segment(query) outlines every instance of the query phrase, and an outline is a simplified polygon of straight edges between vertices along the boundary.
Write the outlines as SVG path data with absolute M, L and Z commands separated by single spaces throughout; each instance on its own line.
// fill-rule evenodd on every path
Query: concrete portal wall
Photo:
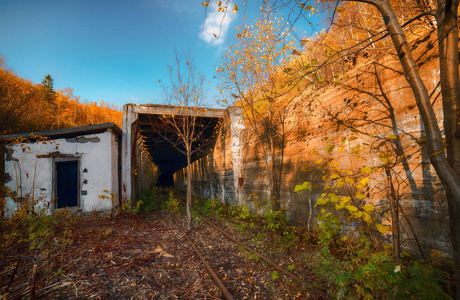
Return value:
M 139 113 L 152 113 L 147 107 L 141 106 L 137 106 L 133 104 L 126 104 L 123 108 L 123 122 L 122 135 L 121 158 L 122 163 L 121 172 L 121 203 L 130 203 L 137 200 L 139 193 L 152 188 L 156 184 L 158 176 L 157 168 L 144 148 L 140 136 L 138 118 L 139 120 Z
M 152 157 L 150 157 L 148 146 L 144 146 L 142 134 L 140 129 L 141 125 L 146 126 L 152 126 L 151 122 L 145 122 L 145 116 L 150 116 L 154 118 L 164 115 L 193 115 L 200 118 L 221 118 L 223 114 L 223 110 L 219 109 L 195 108 L 179 107 L 171 105 L 166 105 L 146 104 L 142 105 L 126 104 L 123 109 L 123 125 L 122 152 L 122 170 L 121 174 L 122 186 L 122 202 L 135 201 L 143 191 L 151 189 L 157 182 L 159 175 L 159 168 L 154 163 Z
M 241 137 L 244 127 L 241 108 L 237 107 L 230 107 L 225 111 L 221 126 L 215 143 L 211 151 L 209 151 L 200 159 L 191 164 L 192 174 L 192 191 L 194 195 L 205 199 L 216 198 L 228 204 L 235 204 L 240 202 L 242 198 L 242 187 L 239 186 L 239 180 L 243 168 L 242 162 L 243 146 Z M 180 190 L 186 192 L 186 182 L 187 168 L 183 168 L 174 174 L 174 186 Z
M 397 57 L 390 54 L 376 61 L 358 58 L 356 67 L 340 80 L 314 88 L 308 85 L 299 87 L 299 93 L 289 95 L 288 117 L 285 123 L 285 145 L 281 148 L 279 142 L 274 159 L 281 173 L 277 176 L 278 192 L 281 205 L 292 222 L 302 224 L 311 229 L 316 225 L 316 201 L 323 192 L 324 182 L 309 169 L 318 165 L 314 163 L 319 157 L 328 155 L 325 149 L 331 141 L 338 145 L 344 137 L 356 136 L 357 140 L 345 143 L 345 151 L 333 157 L 343 167 L 359 173 L 361 167 L 381 164 L 377 153 L 363 153 L 361 160 L 349 154 L 357 143 L 369 143 L 384 139 L 391 134 L 397 135 L 402 151 L 402 162 L 395 168 L 394 185 L 398 190 L 401 206 L 404 213 L 401 217 L 402 248 L 415 255 L 421 255 L 412 232 L 413 228 L 426 257 L 433 250 L 439 250 L 452 257 L 448 220 L 448 210 L 443 187 L 429 162 L 429 154 L 424 143 L 424 130 L 412 91 L 405 79 Z M 262 150 L 248 126 L 237 134 L 243 138 L 238 147 L 233 148 L 231 122 L 227 114 L 213 152 L 192 164 L 193 190 L 196 195 L 207 199 L 212 197 L 221 199 L 227 203 L 236 203 L 250 207 L 253 212 L 262 213 L 270 208 L 268 175 Z M 434 109 L 442 129 L 442 102 L 437 85 L 439 78 L 436 42 L 429 40 L 414 48 L 414 54 L 420 68 L 420 72 L 429 92 L 433 97 Z M 387 178 L 384 173 L 373 174 L 370 183 L 370 200 L 383 212 L 388 212 Z M 306 192 L 294 193 L 294 187 L 306 181 L 316 183 L 318 187 Z M 175 174 L 176 184 L 184 190 L 186 169 Z M 234 184 L 237 172 L 244 181 L 243 187 Z M 321 155 L 309 155 L 313 149 L 317 149 Z M 390 220 L 384 217 L 384 223 L 390 225 Z
M 82 134 L 76 137 L 55 139 L 46 141 L 30 142 L 25 141 L 7 145 L 7 152 L 5 156 L 5 165 L 6 185 L 10 192 L 16 197 L 6 197 L 6 215 L 11 214 L 18 206 L 17 200 L 22 201 L 29 201 L 33 199 L 38 202 L 36 208 L 53 209 L 55 197 L 55 162 L 69 160 L 79 160 L 79 208 L 82 212 L 99 211 L 108 211 L 112 210 L 111 192 L 117 205 L 119 188 L 118 182 L 118 136 L 110 130 L 102 133 L 86 135 Z M 104 195 L 110 197 L 102 199 L 98 197 Z

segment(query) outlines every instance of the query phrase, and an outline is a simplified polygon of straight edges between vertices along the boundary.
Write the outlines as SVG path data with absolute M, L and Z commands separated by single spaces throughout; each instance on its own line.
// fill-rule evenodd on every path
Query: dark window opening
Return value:
M 161 187 L 162 186 L 166 186 L 164 187 L 171 186 L 171 188 L 174 184 L 174 181 L 173 174 L 169 172 L 161 172 L 158 178 L 157 185 L 157 186 Z
M 73 207 L 79 206 L 78 205 L 78 160 L 68 161 L 56 162 L 56 208 Z

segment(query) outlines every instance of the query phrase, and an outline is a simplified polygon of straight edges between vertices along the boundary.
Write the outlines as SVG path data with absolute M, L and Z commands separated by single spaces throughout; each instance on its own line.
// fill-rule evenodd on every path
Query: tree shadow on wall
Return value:
M 243 163 L 244 167 L 243 171 L 244 183 L 242 191 L 245 196 L 246 204 L 254 211 L 261 214 L 267 209 L 280 210 L 286 206 L 286 202 L 283 196 L 283 192 L 282 187 L 285 182 L 286 174 L 294 170 L 286 160 L 285 151 L 287 145 L 298 140 L 299 136 L 306 140 L 308 132 L 306 124 L 306 119 L 307 115 L 299 109 L 298 102 L 290 100 L 281 105 L 271 117 L 263 117 L 258 120 L 258 127 L 245 126 Z M 290 166 L 286 169 L 286 163 Z
M 442 224 L 441 215 L 446 213 L 438 210 L 443 206 L 442 201 L 435 201 L 443 198 L 443 189 L 431 167 L 423 123 L 420 118 L 411 89 L 405 81 L 401 71 L 373 61 L 363 72 L 356 73 L 355 79 L 336 83 L 337 87 L 345 90 L 345 94 L 350 96 L 345 98 L 332 108 L 319 104 L 337 131 L 349 130 L 364 138 L 389 142 L 390 150 L 398 159 L 391 171 L 394 175 L 391 180 L 394 186 L 401 213 L 400 217 L 403 221 L 400 228 L 404 234 L 403 244 L 407 242 L 418 248 L 421 256 L 425 257 L 428 249 L 437 249 L 435 240 L 439 239 L 448 241 L 448 227 Z M 437 84 L 431 91 L 432 102 L 434 105 L 439 97 L 440 92 Z M 430 56 L 422 54 L 418 61 L 419 66 L 423 65 Z M 388 209 L 388 201 L 382 199 L 381 204 Z M 444 233 L 438 230 L 443 227 Z M 436 228 L 437 232 L 432 231 Z

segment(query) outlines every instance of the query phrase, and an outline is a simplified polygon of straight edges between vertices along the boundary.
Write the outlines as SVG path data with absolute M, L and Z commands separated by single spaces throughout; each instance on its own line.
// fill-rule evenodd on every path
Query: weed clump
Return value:
M 71 214 L 67 208 L 52 212 L 46 208 L 37 208 L 32 211 L 25 205 L 23 206 L 18 206 L 17 210 L 11 212 L 10 216 L 1 220 L 1 229 L 0 233 L 1 237 L 1 246 L 0 248 L 2 257 L 13 248 L 18 249 L 23 249 L 32 256 L 49 259 L 64 255 L 68 248 L 73 243 L 72 228 L 75 217 Z

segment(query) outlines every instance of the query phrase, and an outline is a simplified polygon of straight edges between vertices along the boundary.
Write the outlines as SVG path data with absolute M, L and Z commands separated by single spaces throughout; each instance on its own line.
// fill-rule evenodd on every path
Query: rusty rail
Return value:
M 234 238 L 224 231 L 213 224 L 201 215 L 201 218 L 210 226 L 221 233 L 226 237 L 232 241 L 242 246 L 248 251 L 256 255 L 261 259 L 270 265 L 278 271 L 281 272 L 294 281 L 299 284 L 303 286 L 305 283 L 303 280 L 294 274 L 283 268 L 269 259 L 259 252 L 256 251 L 240 241 Z
M 205 267 L 212 278 L 216 284 L 220 289 L 221 290 L 224 297 L 228 300 L 235 300 L 235 299 L 231 294 L 217 275 L 209 264 L 208 264 L 203 255 L 202 255 L 194 244 L 190 237 L 185 234 L 184 236 L 191 247 L 197 255 Z M 179 225 L 174 215 L 172 213 L 171 215 L 173 220 L 177 227 L 179 228 Z
M 306 289 L 306 283 L 300 278 L 294 274 L 283 268 L 259 252 L 253 249 L 242 242 L 233 237 L 206 219 L 203 215 L 199 213 L 202 220 L 206 222 L 210 226 L 216 230 L 224 235 L 225 237 L 243 247 L 248 251 L 256 255 L 261 259 L 273 267 L 273 268 L 282 273 Z M 326 293 L 319 289 L 314 287 L 311 287 L 312 290 L 319 295 L 324 299 L 331 299 Z

